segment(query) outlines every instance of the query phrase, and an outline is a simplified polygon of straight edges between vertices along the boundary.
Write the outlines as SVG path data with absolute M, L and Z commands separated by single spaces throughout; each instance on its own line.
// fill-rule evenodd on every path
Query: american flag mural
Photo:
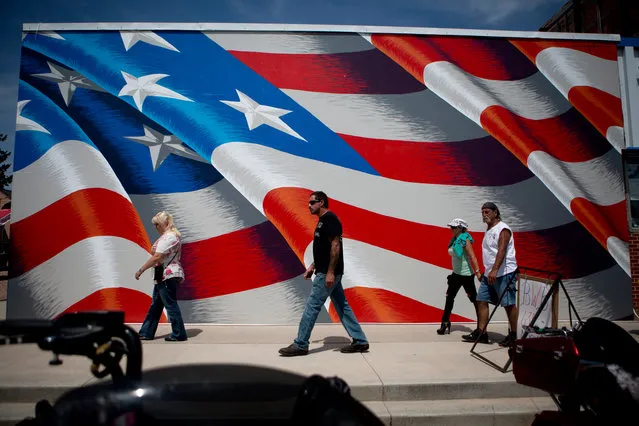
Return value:
M 626 213 L 620 151 L 624 143 L 616 44 L 603 41 L 517 39 L 490 37 L 340 33 L 219 31 L 95 31 L 24 32 L 17 114 L 8 318 L 52 318 L 64 312 L 89 309 L 125 309 L 128 321 L 141 322 L 151 301 L 152 275 L 149 271 L 137 282 L 133 275 L 149 256 L 151 244 L 157 237 L 150 220 L 161 209 L 172 213 L 184 239 L 183 260 L 186 278 L 177 291 L 185 322 L 296 324 L 311 286 L 301 275 L 312 259 L 311 242 L 316 219 L 309 214 L 306 201 L 312 190 L 325 190 L 344 226 L 345 290 L 356 314 L 362 322 L 440 322 L 451 265 L 447 245 L 451 235 L 446 223 L 456 216 L 467 220 L 480 260 L 483 231 L 480 209 L 484 201 L 494 201 L 513 230 L 519 265 L 560 272 L 580 315 L 618 319 L 632 313 Z M 475 320 L 472 305 L 460 294 L 451 320 Z M 329 302 L 319 321 L 338 320 Z

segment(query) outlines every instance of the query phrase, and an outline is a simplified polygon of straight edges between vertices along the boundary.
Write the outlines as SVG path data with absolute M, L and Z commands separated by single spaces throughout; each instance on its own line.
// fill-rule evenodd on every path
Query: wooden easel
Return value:
M 561 274 L 527 267 L 519 267 L 519 275 L 517 281 L 518 298 L 517 303 L 519 307 L 519 293 L 520 281 L 522 277 L 545 283 L 551 286 L 530 322 L 527 326 L 534 327 L 535 323 L 543 311 L 551 296 L 553 297 L 552 308 L 552 327 L 557 329 L 558 323 L 558 294 L 560 285 L 568 301 L 569 309 L 569 316 L 570 324 L 572 324 L 572 310 L 580 323 L 582 322 L 561 280 Z M 508 288 L 505 288 L 500 296 L 499 301 L 492 311 L 484 329 L 480 330 L 477 338 L 470 350 L 471 354 L 504 373 L 506 373 L 512 361 L 510 354 L 505 365 L 501 366 L 488 359 L 479 353 L 475 352 L 479 339 L 488 326 L 497 309 L 501 306 L 501 302 Z M 522 340 L 527 337 L 529 333 L 527 329 L 521 337 Z

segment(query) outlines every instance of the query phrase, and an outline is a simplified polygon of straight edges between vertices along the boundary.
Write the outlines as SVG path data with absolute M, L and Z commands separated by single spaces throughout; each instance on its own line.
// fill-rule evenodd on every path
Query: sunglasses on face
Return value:
M 309 205 L 313 205 L 321 201 L 319 200 L 310 200 L 309 203 Z

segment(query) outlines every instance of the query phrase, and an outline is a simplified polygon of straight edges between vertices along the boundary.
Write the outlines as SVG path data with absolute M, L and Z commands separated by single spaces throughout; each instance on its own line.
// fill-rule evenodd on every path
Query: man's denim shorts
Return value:
M 492 285 L 488 283 L 487 275 L 482 277 L 476 300 L 481 301 L 488 302 L 494 305 L 499 304 L 499 299 L 505 287 L 509 286 L 501 301 L 501 306 L 505 307 L 514 305 L 517 303 L 516 296 L 516 289 L 518 273 L 518 270 L 517 270 L 497 278 L 495 282 Z

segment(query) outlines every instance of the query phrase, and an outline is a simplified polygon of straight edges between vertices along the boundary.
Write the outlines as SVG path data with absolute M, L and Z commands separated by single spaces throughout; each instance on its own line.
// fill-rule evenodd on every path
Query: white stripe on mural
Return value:
M 187 243 L 204 240 L 254 226 L 266 221 L 265 217 L 256 209 L 226 180 L 221 180 L 210 186 L 196 191 L 172 193 L 140 195 L 131 195 L 132 201 L 149 236 L 156 235 L 156 231 L 151 222 L 151 218 L 160 211 L 167 210 L 173 215 L 175 224 L 182 234 L 182 242 Z
M 212 155 L 212 164 L 257 208 L 262 212 L 264 198 L 272 190 L 284 187 L 297 187 L 313 190 L 321 187 L 329 197 L 354 206 L 388 216 L 425 224 L 444 227 L 452 217 L 464 217 L 472 229 L 485 229 L 480 213 L 481 204 L 489 200 L 497 203 L 502 214 L 514 231 L 529 231 L 550 228 L 573 222 L 574 218 L 536 177 L 512 185 L 497 187 L 477 187 L 422 184 L 398 181 L 296 156 L 257 144 L 237 142 L 231 142 L 216 148 Z
M 570 88 L 583 86 L 596 88 L 609 94 L 621 98 L 620 90 L 617 61 L 604 59 L 579 50 L 561 47 L 549 47 L 540 52 L 536 57 L 536 64 L 540 70 L 567 99 Z
M 447 275 L 451 274 L 451 269 L 443 268 L 402 255 L 376 246 L 352 239 L 343 238 L 345 271 L 342 282 L 343 288 L 363 287 L 387 290 L 443 310 L 445 303 L 447 284 Z M 454 308 L 454 313 L 471 318 L 475 317 L 474 308 L 461 290 Z M 313 260 L 312 243 L 307 246 L 304 256 L 305 265 L 310 265 Z M 475 243 L 475 249 L 476 255 L 481 256 L 481 250 L 480 243 Z M 431 247 L 432 250 L 446 250 L 446 247 Z
M 482 79 L 463 70 L 456 65 L 449 62 L 434 62 L 425 67 L 423 76 L 425 85 L 436 93 L 476 123 L 480 124 L 480 118 L 485 109 L 491 106 L 502 106 L 517 115 L 527 119 L 538 120 L 556 117 L 571 109 L 571 105 L 540 72 L 516 81 Z
M 278 54 L 326 54 L 347 53 L 373 50 L 375 49 L 358 35 L 338 34 L 279 33 L 249 32 L 210 32 L 206 31 L 205 35 L 226 50 Z
M 341 94 L 321 93 L 287 89 L 283 91 L 299 104 L 306 109 L 334 132 L 363 137 L 420 142 L 439 142 L 458 141 L 482 138 L 488 136 L 485 130 L 467 118 L 430 90 L 426 90 L 405 94 Z
M 529 169 L 544 182 L 562 203 L 568 208 L 572 199 L 581 197 L 601 206 L 606 206 L 618 203 L 624 200 L 624 186 L 619 153 L 611 149 L 605 154 L 594 159 L 582 162 L 562 162 L 544 151 L 534 151 L 529 155 L 527 160 Z
M 69 247 L 36 267 L 16 278 L 12 279 L 9 285 L 11 302 L 8 306 L 7 317 L 12 319 L 21 318 L 51 318 L 59 314 L 72 305 L 100 289 L 122 287 L 139 291 L 151 296 L 153 288 L 153 270 L 146 271 L 139 280 L 135 280 L 134 274 L 143 263 L 150 258 L 150 254 L 133 242 L 123 238 L 102 236 L 85 239 Z
M 85 142 L 69 140 L 58 143 L 52 147 L 38 159 L 26 167 L 14 173 L 13 198 L 15 206 L 12 211 L 12 221 L 16 222 L 38 212 L 53 203 L 66 196 L 79 190 L 90 188 L 104 188 L 115 192 L 130 200 L 128 195 L 120 183 L 110 166 L 99 151 Z

